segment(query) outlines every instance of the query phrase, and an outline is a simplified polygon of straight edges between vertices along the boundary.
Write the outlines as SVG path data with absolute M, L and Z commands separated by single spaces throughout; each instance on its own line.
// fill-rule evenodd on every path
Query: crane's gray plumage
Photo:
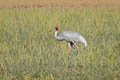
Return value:
M 65 31 L 61 33 L 58 35 L 57 36 L 58 28 L 56 26 L 55 30 L 56 28 L 55 37 L 56 39 L 62 41 L 62 40 L 66 40 L 67 42 L 71 42 L 69 43 L 73 45 L 70 46 L 74 45 L 75 42 L 80 42 L 84 44 L 86 46 L 87 46 L 87 42 L 85 38 L 81 35 L 80 34 L 80 33 L 72 31 Z

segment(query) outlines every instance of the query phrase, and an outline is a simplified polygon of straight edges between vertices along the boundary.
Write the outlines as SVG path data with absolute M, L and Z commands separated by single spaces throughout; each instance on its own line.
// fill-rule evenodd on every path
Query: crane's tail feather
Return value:
M 88 46 L 87 43 L 88 42 L 85 42 L 85 46 Z
M 86 39 L 82 36 L 80 36 L 80 42 L 84 44 L 86 46 L 88 46 L 87 43 Z

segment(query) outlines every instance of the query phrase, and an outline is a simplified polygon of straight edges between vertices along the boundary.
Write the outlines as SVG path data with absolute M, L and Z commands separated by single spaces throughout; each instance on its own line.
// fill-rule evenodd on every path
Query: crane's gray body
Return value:
M 75 43 L 76 42 L 80 42 L 84 44 L 86 47 L 87 45 L 87 41 L 85 39 L 80 33 L 72 31 L 65 31 L 61 33 L 57 36 L 55 36 L 57 40 L 66 40 L 67 42 L 71 42 Z

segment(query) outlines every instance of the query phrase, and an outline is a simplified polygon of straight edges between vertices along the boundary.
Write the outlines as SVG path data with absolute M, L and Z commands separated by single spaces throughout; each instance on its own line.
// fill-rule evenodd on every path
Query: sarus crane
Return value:
M 80 33 L 72 31 L 65 31 L 61 32 L 58 36 L 58 27 L 55 27 L 55 35 L 54 35 L 56 39 L 56 40 L 60 41 L 64 41 L 63 40 L 67 42 L 68 43 L 68 47 L 72 48 L 75 44 L 77 41 L 79 43 L 80 42 L 84 44 L 84 46 L 87 46 L 87 41 L 86 40 Z

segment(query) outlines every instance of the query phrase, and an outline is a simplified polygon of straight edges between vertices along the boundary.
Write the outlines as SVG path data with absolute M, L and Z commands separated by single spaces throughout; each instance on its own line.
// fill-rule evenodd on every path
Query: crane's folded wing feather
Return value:
M 84 43 L 87 47 L 87 41 L 86 40 L 80 33 L 72 31 L 65 31 L 63 32 L 59 35 L 59 36 L 63 38 L 64 40 L 69 41 L 74 43 L 75 42 L 79 42 Z

